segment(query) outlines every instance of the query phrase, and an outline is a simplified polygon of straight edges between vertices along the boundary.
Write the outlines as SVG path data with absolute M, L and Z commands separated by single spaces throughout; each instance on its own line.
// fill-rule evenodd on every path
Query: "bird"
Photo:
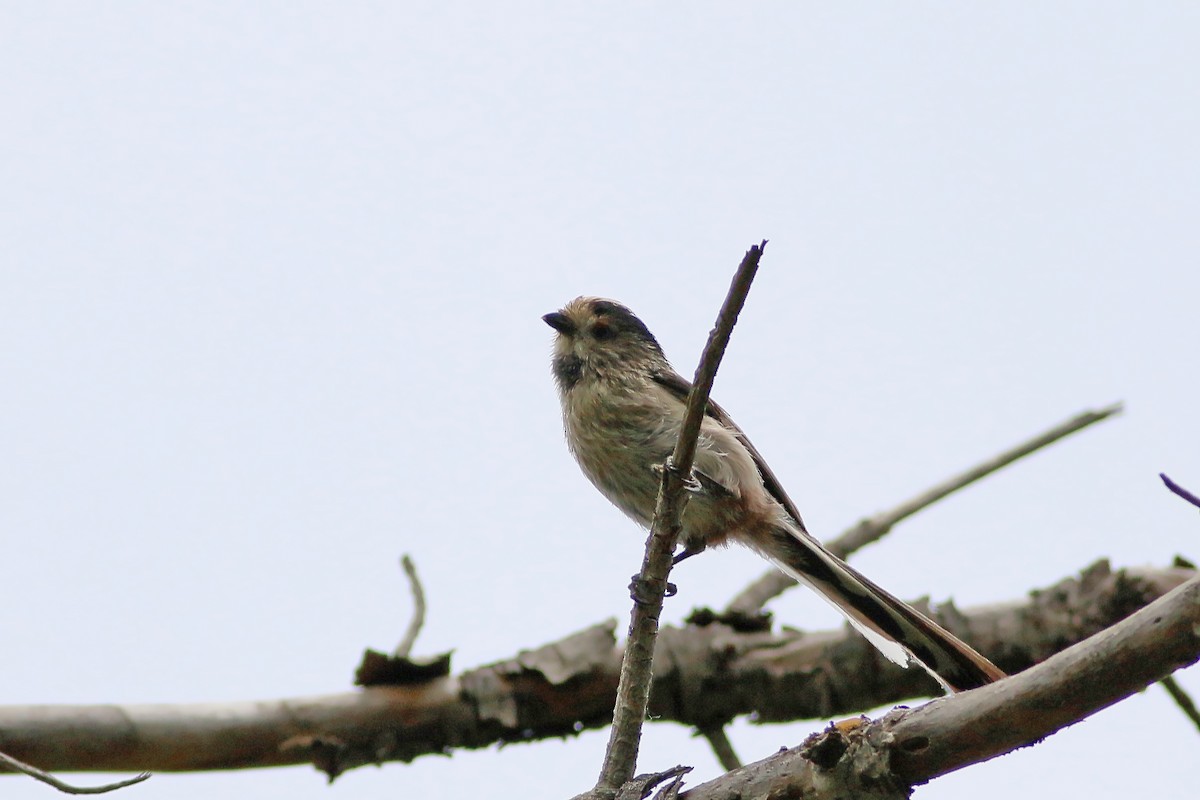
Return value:
M 749 547 L 829 602 L 888 659 L 902 666 L 921 665 L 949 692 L 964 691 L 1001 680 L 1006 674 L 967 644 L 845 563 L 808 532 L 794 503 L 748 437 L 721 406 L 710 400 L 700 429 L 688 502 L 683 515 L 680 537 L 683 549 L 676 561 L 709 548 L 734 542 Z M 613 300 L 585 295 L 542 317 L 555 332 L 551 368 L 561 405 L 566 444 L 584 474 L 606 498 L 645 529 L 651 525 L 663 470 L 677 442 L 692 384 L 673 369 L 653 333 L 627 306 Z

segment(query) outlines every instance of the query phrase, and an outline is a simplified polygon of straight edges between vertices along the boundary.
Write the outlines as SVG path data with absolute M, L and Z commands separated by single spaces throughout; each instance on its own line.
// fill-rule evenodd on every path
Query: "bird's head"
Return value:
M 625 306 L 612 300 L 592 297 L 578 297 L 557 311 L 544 315 L 543 320 L 558 333 L 554 342 L 553 371 L 562 391 L 570 390 L 588 371 L 602 376 L 616 372 L 645 370 L 664 364 L 665 358 L 658 342 L 643 322 Z

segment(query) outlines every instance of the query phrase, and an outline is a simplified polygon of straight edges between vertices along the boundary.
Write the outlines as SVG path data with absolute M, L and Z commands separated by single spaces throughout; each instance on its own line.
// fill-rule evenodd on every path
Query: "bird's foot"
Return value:
M 633 600 L 640 605 L 650 605 L 657 599 L 649 581 L 644 580 L 640 574 L 631 577 L 630 595 Z M 678 592 L 675 584 L 667 582 L 662 595 L 664 598 L 673 596 Z
M 674 463 L 672 458 L 669 456 L 665 464 L 656 464 L 652 466 L 653 471 L 661 478 L 667 471 L 673 474 L 682 482 L 684 490 L 692 494 L 697 494 L 702 492 L 704 487 L 698 473 L 693 469 L 690 473 L 686 474 L 677 468 Z
M 672 567 L 676 566 L 683 561 L 701 553 L 707 548 L 702 542 L 700 545 L 685 544 L 682 550 L 675 554 L 672 560 Z

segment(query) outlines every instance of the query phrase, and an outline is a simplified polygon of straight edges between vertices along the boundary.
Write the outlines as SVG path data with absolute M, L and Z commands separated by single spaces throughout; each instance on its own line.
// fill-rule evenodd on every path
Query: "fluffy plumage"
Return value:
M 1003 678 L 1002 672 L 963 642 L 832 555 L 807 532 L 797 509 L 751 442 L 724 410 L 711 401 L 702 425 L 694 468 L 702 489 L 690 498 L 683 517 L 682 542 L 690 552 L 733 541 L 750 547 L 827 599 L 888 658 L 904 666 L 915 660 L 951 691 L 973 688 Z M 567 443 L 585 475 L 609 500 L 644 527 L 650 526 L 660 481 L 654 467 L 664 464 L 676 444 L 691 384 L 672 369 L 654 335 L 627 307 L 610 300 L 582 296 L 542 318 L 557 332 L 551 366 L 560 395 Z

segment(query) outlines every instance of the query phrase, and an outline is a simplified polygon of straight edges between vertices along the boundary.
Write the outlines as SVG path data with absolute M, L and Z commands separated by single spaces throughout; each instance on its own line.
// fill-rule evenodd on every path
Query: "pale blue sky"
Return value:
M 1200 183 L 1200 10 L 1193 4 L 564 4 L 10 3 L 0 26 L 0 85 L 8 107 L 0 134 L 0 530 L 5 538 L 3 702 L 193 702 L 284 697 L 346 690 L 363 646 L 391 647 L 408 619 L 407 595 L 395 558 L 410 551 L 424 576 L 431 612 L 417 651 L 453 650 L 461 670 L 629 612 L 626 588 L 645 537 L 587 485 L 566 454 L 547 363 L 551 334 L 539 317 L 580 293 L 618 297 L 646 319 L 682 373 L 690 374 L 734 267 L 750 243 L 772 240 L 714 391 L 765 453 L 815 532 L 824 537 L 1084 408 L 1126 400 L 1127 414 L 940 505 L 855 559 L 864 572 L 902 596 L 952 597 L 962 606 L 1012 599 L 1108 555 L 1116 564 L 1167 563 L 1176 552 L 1195 554 L 1196 515 L 1157 484 L 1160 469 L 1200 489 L 1196 367 Z M 1092 798 L 1188 794 L 1196 733 L 1157 687 L 1041 745 L 917 790 L 918 799 L 1049 797 L 1084 788 Z M 147 798 L 465 796 L 486 780 L 493 797 L 569 797 L 595 778 L 606 733 L 352 772 L 330 789 L 308 768 L 156 778 L 126 794 Z M 679 621 L 694 604 L 721 604 L 764 568 L 751 553 L 729 550 L 688 562 L 666 616 Z M 697 782 L 720 772 L 705 745 L 674 725 L 648 730 L 643 767 L 695 764 Z M 734 728 L 734 744 L 747 761 L 800 741 L 817 724 Z M 781 623 L 813 629 L 838 623 L 817 600 L 797 591 L 774 606 Z M 2 777 L 6 798 L 47 797 L 48 788 Z

